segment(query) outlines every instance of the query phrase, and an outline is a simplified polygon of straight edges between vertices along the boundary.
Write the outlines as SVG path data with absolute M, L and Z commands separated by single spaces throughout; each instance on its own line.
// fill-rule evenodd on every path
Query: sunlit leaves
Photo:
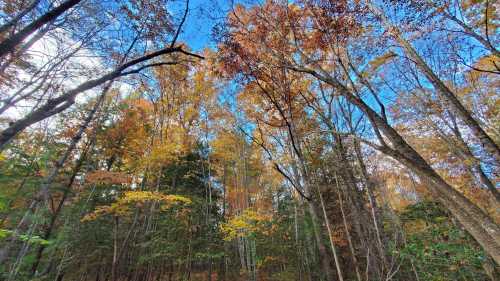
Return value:
M 24 241 L 30 244 L 41 245 L 46 246 L 51 244 L 51 241 L 44 239 L 37 235 L 20 234 L 18 238 L 22 241 Z M 15 232 L 11 230 L 5 229 L 0 229 L 0 241 L 9 237 L 10 237 L 15 234 Z
M 224 235 L 224 239 L 228 241 L 232 240 L 238 237 L 245 237 L 255 235 L 258 233 L 264 233 L 266 230 L 266 222 L 269 222 L 270 216 L 263 214 L 251 209 L 245 209 L 242 213 L 231 218 L 228 222 L 221 225 L 220 229 Z
M 104 215 L 121 216 L 126 216 L 130 215 L 131 207 L 141 208 L 146 202 L 157 202 L 161 204 L 161 210 L 166 210 L 175 205 L 191 204 L 192 201 L 186 197 L 175 195 L 167 195 L 158 192 L 144 191 L 128 191 L 114 203 L 108 206 L 99 206 L 92 212 L 84 216 L 81 220 L 82 222 L 94 220 Z

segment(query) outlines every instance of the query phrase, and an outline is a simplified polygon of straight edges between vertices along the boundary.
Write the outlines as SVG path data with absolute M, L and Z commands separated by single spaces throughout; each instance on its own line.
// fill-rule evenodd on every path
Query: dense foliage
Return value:
M 111 281 L 236 280 L 261 281 L 404 281 L 499 280 L 500 246 L 500 148 L 500 69 L 499 2 L 484 0 L 412 0 L 398 1 L 342 0 L 259 1 L 107 0 L 0 0 L 0 280 Z M 209 25 L 213 30 L 212 38 L 192 39 Z

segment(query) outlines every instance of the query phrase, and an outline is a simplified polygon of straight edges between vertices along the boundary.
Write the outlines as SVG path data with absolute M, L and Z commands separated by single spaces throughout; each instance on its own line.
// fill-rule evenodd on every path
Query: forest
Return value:
M 0 281 L 456 281 L 500 281 L 500 11 L 500 1 L 491 0 L 0 0 Z

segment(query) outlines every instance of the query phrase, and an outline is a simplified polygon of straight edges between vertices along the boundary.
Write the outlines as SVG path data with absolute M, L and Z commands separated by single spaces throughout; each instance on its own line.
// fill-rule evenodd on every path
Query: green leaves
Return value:
M 39 236 L 32 236 L 24 235 L 20 235 L 20 239 L 27 242 L 31 244 L 35 244 L 42 245 L 46 246 L 51 244 L 51 241 L 47 240 L 44 239 Z
M 11 235 L 13 232 L 9 230 L 4 229 L 0 229 L 0 239 L 2 239 L 2 240 L 10 236 L 11 236 Z
M 393 250 L 393 254 L 399 254 L 401 258 L 412 261 L 421 277 L 425 280 L 456 280 L 465 278 L 468 280 L 482 280 L 486 277 L 482 271 L 481 265 L 483 260 L 484 254 L 479 247 L 470 236 L 456 226 L 437 202 L 424 201 L 410 206 L 401 214 L 401 217 L 407 240 L 405 246 L 399 251 Z
M 44 239 L 37 235 L 33 236 L 32 235 L 20 234 L 18 238 L 22 241 L 27 242 L 34 245 L 42 245 L 46 246 L 51 244 L 51 241 L 47 240 Z M 14 231 L 6 229 L 0 229 L 0 240 L 1 240 L 5 239 L 14 235 Z

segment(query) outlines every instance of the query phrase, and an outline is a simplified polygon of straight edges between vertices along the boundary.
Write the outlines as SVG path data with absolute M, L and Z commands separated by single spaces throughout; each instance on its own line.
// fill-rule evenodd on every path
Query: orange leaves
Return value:
M 348 241 L 346 240 L 344 231 L 342 230 L 342 226 L 339 225 L 332 231 L 331 236 L 332 240 L 335 245 L 342 247 L 344 247 L 348 245 Z
M 230 44 L 225 44 L 232 52 L 237 54 L 244 60 L 248 59 L 265 58 L 269 61 L 273 58 L 265 53 L 269 51 L 286 56 L 292 55 L 298 51 L 303 52 L 315 52 L 319 49 L 324 50 L 329 46 L 333 39 L 337 40 L 355 32 L 356 27 L 354 19 L 358 11 L 356 7 L 347 8 L 347 1 L 305 1 L 304 5 L 288 4 L 271 1 L 267 1 L 262 5 L 247 9 L 238 5 L 234 14 L 229 15 L 230 37 Z M 280 59 L 288 59 L 283 57 Z
M 130 99 L 123 101 L 120 105 L 120 109 L 117 120 L 100 136 L 102 143 L 109 158 L 119 158 L 123 160 L 126 165 L 134 166 L 138 160 L 142 158 L 146 151 L 149 141 L 149 136 L 153 127 L 152 118 L 151 114 L 153 110 L 152 104 L 148 101 L 144 99 Z
M 294 53 L 289 42 L 292 40 L 292 29 L 288 23 L 289 17 L 293 17 L 294 12 L 290 10 L 285 6 L 269 2 L 261 6 L 257 6 L 249 9 L 239 6 L 235 9 L 235 15 L 229 17 L 229 39 L 224 42 L 221 47 L 222 62 L 227 74 L 231 76 L 240 71 L 247 73 L 260 70 L 254 67 L 253 63 L 260 61 L 270 62 L 274 60 L 272 56 L 269 56 L 268 50 L 278 50 L 290 54 Z
M 383 182 L 381 191 L 382 195 L 381 198 L 387 202 L 394 210 L 401 210 L 411 204 L 416 202 L 420 198 L 425 198 L 429 196 L 425 183 L 421 182 L 415 177 L 403 168 L 398 168 L 395 163 L 391 161 L 392 162 L 386 163 L 387 167 L 380 171 L 378 175 L 378 180 Z M 381 167 L 385 166 L 383 161 L 378 160 Z
M 93 171 L 87 174 L 85 179 L 88 183 L 95 184 L 130 184 L 132 181 L 132 177 L 124 173 L 108 171 L 99 170 L 97 171 Z
M 369 68 L 362 73 L 363 76 L 368 77 L 374 74 L 377 70 L 379 68 L 397 56 L 394 52 L 390 51 L 386 53 L 373 59 L 373 60 L 369 62 Z

